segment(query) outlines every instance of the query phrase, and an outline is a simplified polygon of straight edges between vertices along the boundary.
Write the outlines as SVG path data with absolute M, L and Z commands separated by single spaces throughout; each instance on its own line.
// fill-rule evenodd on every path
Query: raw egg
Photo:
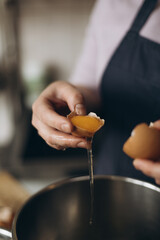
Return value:
M 123 147 L 123 151 L 129 156 L 134 159 L 137 158 L 151 159 L 154 160 L 160 159 L 160 130 L 159 130 L 155 128 L 151 125 L 149 126 L 145 123 L 140 123 L 142 124 L 138 124 L 133 130 L 130 137 L 128 139 L 124 144 Z
M 94 134 L 103 126 L 105 121 L 99 117 L 94 113 L 89 113 L 89 114 L 84 116 L 78 115 L 74 112 L 72 112 L 67 116 L 70 120 L 74 126 L 75 128 L 72 134 L 76 136 L 87 137 L 93 137 Z

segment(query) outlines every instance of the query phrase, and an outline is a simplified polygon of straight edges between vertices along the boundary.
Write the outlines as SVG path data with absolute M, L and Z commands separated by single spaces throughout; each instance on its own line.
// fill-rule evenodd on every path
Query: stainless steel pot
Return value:
M 92 225 L 89 224 L 90 212 L 90 192 L 89 177 L 82 177 L 65 180 L 49 186 L 44 189 L 30 198 L 18 213 L 13 222 L 12 235 L 13 240 L 86 240 L 127 239 L 132 240 L 155 239 L 160 239 L 160 188 L 150 184 L 127 178 L 111 176 L 95 176 L 94 195 L 94 208 L 93 210 L 94 216 Z

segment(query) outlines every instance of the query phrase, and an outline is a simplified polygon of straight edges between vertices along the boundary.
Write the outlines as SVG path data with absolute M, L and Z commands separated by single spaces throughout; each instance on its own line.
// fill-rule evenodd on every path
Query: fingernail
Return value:
M 134 167 L 138 169 L 141 168 L 142 164 L 143 163 L 139 160 L 137 159 L 136 158 L 133 162 Z
M 63 124 L 61 127 L 62 131 L 65 132 L 69 133 L 71 131 L 69 126 L 67 125 L 69 124 Z
M 75 107 L 75 112 L 79 115 L 81 115 L 85 113 L 85 108 L 83 104 L 77 104 Z
M 160 129 L 160 120 L 155 121 L 153 124 L 152 122 L 153 125 L 152 126 Z
M 77 147 L 82 148 L 86 148 L 86 143 L 82 142 L 79 142 L 77 145 Z

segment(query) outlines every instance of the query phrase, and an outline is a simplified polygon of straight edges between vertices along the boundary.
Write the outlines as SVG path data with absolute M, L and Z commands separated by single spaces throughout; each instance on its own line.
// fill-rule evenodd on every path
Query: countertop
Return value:
M 47 186 L 55 182 L 57 182 L 65 178 L 64 176 L 64 178 L 54 179 L 22 179 L 24 178 L 19 179 L 19 181 L 21 184 L 31 195 L 36 193 L 37 192 L 41 190 Z
M 60 178 L 36 179 L 26 178 L 28 179 L 22 178 L 18 179 L 7 171 L 0 171 L 0 227 L 7 228 L 5 229 L 10 229 L 12 225 L 13 218 L 16 213 L 30 197 L 47 186 L 51 184 L 61 180 L 65 178 L 65 176 L 64 176 Z

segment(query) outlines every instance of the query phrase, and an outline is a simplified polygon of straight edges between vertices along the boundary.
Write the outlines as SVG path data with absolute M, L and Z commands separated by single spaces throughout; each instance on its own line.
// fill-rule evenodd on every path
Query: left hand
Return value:
M 136 169 L 141 171 L 146 175 L 155 179 L 155 181 L 159 186 L 160 184 L 160 161 L 155 161 L 157 162 L 147 159 L 135 159 L 133 162 L 133 164 Z M 160 130 L 160 120 L 159 120 L 155 122 L 154 123 L 154 127 Z

